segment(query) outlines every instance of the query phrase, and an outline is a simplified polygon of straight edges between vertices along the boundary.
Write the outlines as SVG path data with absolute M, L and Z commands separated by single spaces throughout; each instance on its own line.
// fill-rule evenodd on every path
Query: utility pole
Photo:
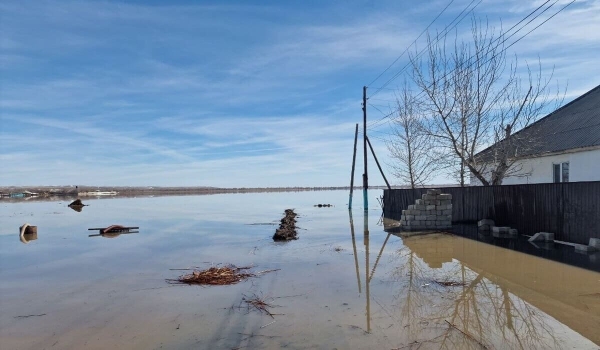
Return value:
M 363 101 L 362 105 L 363 113 L 363 145 L 364 163 L 363 186 L 363 192 L 364 210 L 367 211 L 368 209 L 368 200 L 367 196 L 368 186 L 368 182 L 367 159 L 367 127 L 366 123 L 367 117 L 367 109 L 366 105 L 367 101 L 367 87 L 363 85 Z

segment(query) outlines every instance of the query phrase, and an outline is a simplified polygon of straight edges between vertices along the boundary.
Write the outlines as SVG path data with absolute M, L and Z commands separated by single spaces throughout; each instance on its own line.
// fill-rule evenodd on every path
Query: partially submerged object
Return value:
M 78 198 L 68 205 L 68 207 L 78 212 L 81 212 L 83 207 L 86 206 L 86 205 L 82 203 L 81 199 Z
M 29 241 L 36 240 L 37 240 L 37 226 L 32 226 L 27 223 L 26 223 L 19 228 L 19 237 L 21 242 L 25 244 L 29 243 Z
M 89 235 L 89 237 L 94 237 L 101 236 L 107 238 L 114 238 L 122 234 L 137 233 L 139 228 L 140 227 L 127 227 L 120 225 L 112 225 L 105 228 L 90 228 L 87 230 L 98 230 L 100 233 Z
M 295 225 L 296 221 L 295 217 L 297 216 L 293 209 L 285 209 L 285 215 L 282 219 L 279 227 L 273 236 L 273 240 L 278 241 L 285 241 L 294 240 L 298 239 L 297 234 L 296 226 Z

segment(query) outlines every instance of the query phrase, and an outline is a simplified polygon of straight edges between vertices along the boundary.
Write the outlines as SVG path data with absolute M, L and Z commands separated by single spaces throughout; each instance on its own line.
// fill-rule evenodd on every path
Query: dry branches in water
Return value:
M 186 284 L 190 285 L 194 284 L 199 285 L 232 285 L 252 277 L 256 277 L 262 274 L 269 272 L 275 271 L 277 270 L 267 270 L 256 273 L 253 273 L 247 270 L 252 268 L 251 266 L 241 267 L 236 267 L 234 264 L 222 267 L 213 267 L 203 270 L 194 270 L 192 273 L 183 275 L 175 279 L 167 279 L 167 282 L 173 284 Z
M 253 309 L 257 310 L 258 312 L 263 313 L 271 317 L 272 318 L 274 318 L 274 315 L 278 315 L 279 314 L 274 314 L 269 311 L 269 308 L 275 307 L 274 306 L 268 303 L 262 298 L 256 295 L 253 295 L 253 296 L 249 298 L 245 296 L 244 296 L 242 300 L 247 304 L 248 309 L 252 308 Z

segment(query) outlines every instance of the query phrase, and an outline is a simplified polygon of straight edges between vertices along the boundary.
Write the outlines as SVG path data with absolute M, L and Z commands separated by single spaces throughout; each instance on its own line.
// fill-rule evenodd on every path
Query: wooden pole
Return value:
M 370 287 L 369 264 L 369 238 L 368 219 L 368 215 L 367 211 L 364 211 L 364 234 L 365 256 L 365 276 L 366 298 L 366 313 L 367 329 L 367 333 L 371 333 L 371 327 L 370 320 L 371 322 L 370 307 Z
M 363 131 L 363 146 L 364 162 L 363 185 L 363 193 L 364 211 L 368 210 L 368 198 L 367 194 L 368 188 L 368 182 L 367 159 L 367 129 L 366 125 L 367 115 L 367 109 L 366 105 L 367 99 L 366 95 L 367 89 L 365 85 L 363 88 Z
M 358 124 L 357 122 L 355 129 L 354 147 L 353 156 L 351 175 L 350 188 L 349 200 L 348 209 L 351 210 L 352 208 L 352 200 L 353 194 L 354 180 L 355 164 L 356 160 L 357 142 L 358 128 Z
M 391 191 L 391 186 L 390 186 L 388 181 L 385 176 L 379 163 L 369 139 L 367 137 L 367 142 L 374 158 L 382 176 L 389 190 L 390 189 Z

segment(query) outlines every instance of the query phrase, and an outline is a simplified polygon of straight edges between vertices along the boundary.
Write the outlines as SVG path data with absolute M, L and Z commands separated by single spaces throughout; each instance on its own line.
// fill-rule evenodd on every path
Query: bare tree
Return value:
M 462 186 L 470 173 L 484 185 L 500 185 L 505 177 L 517 174 L 522 171 L 517 162 L 519 155 L 534 147 L 537 142 L 531 134 L 526 138 L 513 137 L 512 131 L 526 127 L 536 120 L 548 106 L 549 77 L 546 81 L 541 78 L 541 69 L 534 75 L 527 66 L 527 84 L 523 84 L 518 68 L 516 57 L 508 62 L 504 44 L 506 40 L 502 32 L 496 35 L 493 28 L 473 20 L 470 42 L 460 42 L 457 37 L 450 46 L 446 37 L 428 37 L 428 51 L 424 59 L 414 55 L 410 57 L 413 68 L 412 77 L 420 91 L 419 105 L 426 116 L 422 124 L 427 135 L 435 139 L 439 145 L 455 159 L 455 168 Z M 478 153 L 494 143 L 497 143 L 486 152 Z
M 439 162 L 436 161 L 435 151 L 432 153 L 433 139 L 425 133 L 422 124 L 423 117 L 413 94 L 405 84 L 398 94 L 396 99 L 397 107 L 397 112 L 392 120 L 394 127 L 394 138 L 387 142 L 387 146 L 391 156 L 396 162 L 391 165 L 394 175 L 404 183 L 409 185 L 413 188 L 423 185 L 430 180 L 435 172 L 439 167 Z

